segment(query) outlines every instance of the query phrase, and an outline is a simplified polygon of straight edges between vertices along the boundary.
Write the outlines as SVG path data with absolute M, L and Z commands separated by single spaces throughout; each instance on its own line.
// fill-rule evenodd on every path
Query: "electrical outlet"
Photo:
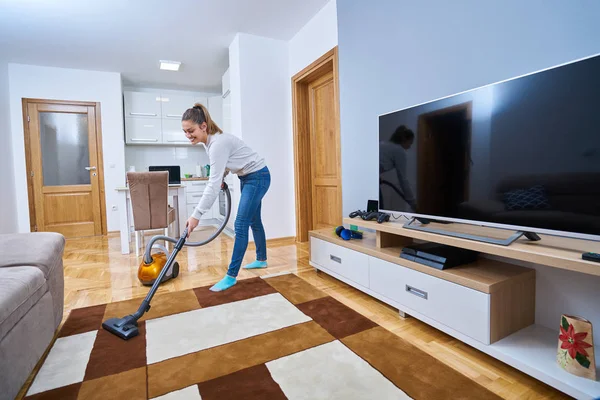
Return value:
M 112 205 L 112 211 L 117 211 L 117 205 Z

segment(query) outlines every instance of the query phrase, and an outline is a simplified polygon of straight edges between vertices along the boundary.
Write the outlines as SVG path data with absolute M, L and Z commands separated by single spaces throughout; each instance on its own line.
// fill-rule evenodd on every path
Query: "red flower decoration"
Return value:
M 567 349 L 568 352 L 571 358 L 575 359 L 578 352 L 583 356 L 588 357 L 588 354 L 585 349 L 593 346 L 583 341 L 587 337 L 587 332 L 579 333 L 575 333 L 573 325 L 569 324 L 568 330 L 566 332 L 562 326 L 560 328 L 561 333 L 558 338 L 562 341 L 561 349 Z

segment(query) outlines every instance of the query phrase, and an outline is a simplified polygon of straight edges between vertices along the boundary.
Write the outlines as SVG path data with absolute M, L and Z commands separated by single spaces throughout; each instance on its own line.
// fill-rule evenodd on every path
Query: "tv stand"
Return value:
M 420 217 L 414 217 L 403 225 L 404 228 L 454 237 L 505 246 L 510 245 L 523 236 L 532 241 L 538 241 L 542 239 L 534 232 L 517 231 L 508 235 L 499 235 L 499 232 L 507 232 L 507 231 L 494 228 L 489 228 L 475 225 L 457 224 L 462 229 L 447 229 L 438 225 L 452 225 L 453 223 L 425 219 Z M 437 226 L 433 225 L 434 221 Z
M 310 232 L 310 265 L 317 269 L 397 309 L 400 317 L 411 316 L 575 398 L 588 399 L 600 398 L 600 377 L 596 380 L 581 378 L 564 371 L 556 363 L 560 316 L 564 313 L 582 315 L 596 326 L 600 325 L 600 312 L 595 305 L 600 303 L 600 264 L 581 259 L 582 252 L 599 249 L 600 243 L 583 240 L 540 235 L 543 240 L 533 242 L 525 238 L 525 232 L 509 247 L 421 230 L 404 228 L 403 223 L 393 221 L 381 223 L 354 218 L 343 218 L 344 225 L 356 225 L 365 229 L 364 239 L 344 241 L 327 228 Z M 403 248 L 416 242 L 433 242 L 480 252 L 478 260 L 473 263 L 441 270 L 410 261 L 400 257 Z M 445 226 L 432 220 L 427 227 L 468 234 L 481 233 L 482 228 L 492 238 L 507 235 L 507 231 L 454 223 Z M 600 354 L 600 342 L 596 334 L 595 354 Z M 564 296 L 569 296 L 569 301 L 565 304 Z

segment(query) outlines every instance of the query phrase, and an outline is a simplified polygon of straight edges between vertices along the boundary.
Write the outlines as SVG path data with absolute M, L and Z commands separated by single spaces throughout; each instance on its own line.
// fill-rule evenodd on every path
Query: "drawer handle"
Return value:
M 192 183 L 193 186 L 199 186 L 206 185 L 204 183 Z
M 188 140 L 181 140 L 171 139 L 167 139 L 168 142 L 181 143 L 187 143 L 190 141 Z
M 408 285 L 406 285 L 406 291 L 414 295 L 422 298 L 426 300 L 427 300 L 428 296 L 427 292 L 420 290 Z
M 144 142 L 156 142 L 159 140 L 157 139 L 152 139 L 136 138 L 132 138 L 129 140 L 133 141 Z
M 179 114 L 166 114 L 167 117 L 176 117 L 178 118 L 182 116 L 181 114 L 177 115 Z
M 201 195 L 192 195 L 192 197 L 196 198 L 201 197 L 203 196 Z
M 157 114 L 156 113 L 152 113 L 134 112 L 130 112 L 130 115 L 139 116 L 157 116 Z
M 341 258 L 333 255 L 330 255 L 330 259 L 333 261 L 341 264 L 342 261 Z

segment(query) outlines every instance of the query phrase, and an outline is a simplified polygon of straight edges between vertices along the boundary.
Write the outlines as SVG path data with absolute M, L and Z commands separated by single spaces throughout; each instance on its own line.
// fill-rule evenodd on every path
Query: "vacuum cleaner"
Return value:
M 162 235 L 154 236 L 147 245 L 142 263 L 138 272 L 138 276 L 144 285 L 152 285 L 147 295 L 136 312 L 121 318 L 110 318 L 103 322 L 102 327 L 109 332 L 125 340 L 131 339 L 139 334 L 138 324 L 137 322 L 146 312 L 150 310 L 150 303 L 160 284 L 177 276 L 179 271 L 179 266 L 175 259 L 177 255 L 184 245 L 194 247 L 206 245 L 220 235 L 228 222 L 231 210 L 231 197 L 229 189 L 226 183 L 222 183 L 221 190 L 225 193 L 227 206 L 225 217 L 218 229 L 207 239 L 200 242 L 186 242 L 188 231 L 187 226 L 178 240 L 170 237 Z M 174 243 L 173 251 L 170 255 L 165 246 L 156 245 L 156 241 L 162 241 Z M 157 247 L 165 253 L 154 254 L 154 258 L 151 253 L 153 247 Z M 159 272 L 157 276 L 155 274 Z

